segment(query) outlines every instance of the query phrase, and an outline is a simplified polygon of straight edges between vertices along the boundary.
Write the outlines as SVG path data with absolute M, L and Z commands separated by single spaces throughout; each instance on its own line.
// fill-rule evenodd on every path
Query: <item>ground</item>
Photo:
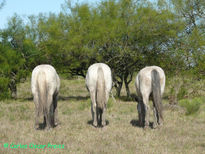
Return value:
M 90 107 L 90 101 L 89 94 L 86 89 L 84 79 L 80 78 L 69 80 L 61 79 L 61 87 L 59 101 L 58 100 L 59 118 L 61 124 L 51 130 L 34 130 L 34 105 L 30 90 L 30 81 L 18 85 L 18 100 L 5 100 L 0 102 L 0 153 L 69 153 L 120 153 L 124 154 L 139 153 L 139 154 L 160 153 L 166 154 L 167 153 L 186 153 L 194 154 L 205 153 L 205 108 L 203 104 L 200 109 L 195 115 L 187 116 L 184 108 L 177 106 L 169 106 L 166 99 L 163 99 L 164 106 L 164 123 L 162 127 L 155 129 L 144 129 L 138 126 L 138 116 L 136 106 L 136 102 L 132 101 L 126 101 L 122 98 L 114 101 L 110 96 L 106 118 L 107 124 L 104 128 L 96 128 L 92 126 Z M 134 92 L 134 83 L 131 83 L 131 92 Z

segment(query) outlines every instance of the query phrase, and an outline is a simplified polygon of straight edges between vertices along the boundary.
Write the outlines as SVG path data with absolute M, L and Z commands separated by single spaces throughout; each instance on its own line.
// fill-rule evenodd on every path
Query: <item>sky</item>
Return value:
M 61 5 L 65 3 L 65 0 L 6 0 L 6 2 L 2 9 L 0 11 L 0 29 L 6 28 L 7 26 L 8 19 L 14 15 L 14 13 L 26 18 L 26 16 L 33 15 L 37 15 L 40 13 L 48 13 L 50 12 L 55 13 L 59 13 L 61 10 Z M 101 0 L 71 0 L 71 2 L 75 2 L 73 3 L 80 2 L 78 3 L 85 2 L 89 2 L 90 4 L 94 4 L 100 1 Z M 0 0 L 1 3 L 4 0 Z

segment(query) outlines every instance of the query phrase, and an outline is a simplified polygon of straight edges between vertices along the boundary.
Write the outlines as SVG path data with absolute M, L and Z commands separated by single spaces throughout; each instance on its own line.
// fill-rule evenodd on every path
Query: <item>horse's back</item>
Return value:
M 109 92 L 110 91 L 112 86 L 112 81 L 111 70 L 108 65 L 107 65 L 103 63 L 94 63 L 96 64 L 92 64 L 88 69 L 88 71 L 86 75 L 86 84 L 89 90 L 91 91 L 95 89 L 96 87 L 97 80 L 98 76 L 98 68 L 100 68 L 101 66 L 104 75 L 106 88 Z

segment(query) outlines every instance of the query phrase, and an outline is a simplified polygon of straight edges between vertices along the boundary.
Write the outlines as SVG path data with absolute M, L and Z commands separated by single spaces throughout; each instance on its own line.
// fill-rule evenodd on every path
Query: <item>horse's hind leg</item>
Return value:
M 39 111 L 40 113 L 39 108 L 40 110 L 39 106 L 38 95 L 34 95 L 35 111 L 35 121 L 34 128 L 37 129 L 39 128 Z
M 45 128 L 46 126 L 46 116 L 44 116 L 44 121 L 43 124 Z
M 163 121 L 164 120 L 160 117 L 155 105 L 154 104 L 153 102 L 153 109 L 154 117 L 154 121 L 153 128 L 156 128 L 158 124 L 159 125 L 162 125 Z M 154 100 L 153 101 L 154 103 Z M 160 105 L 161 105 L 161 104 L 160 103 Z
M 147 96 L 143 96 L 143 100 L 145 111 L 145 128 L 149 126 L 149 109 L 150 111 L 149 106 L 149 97 Z
M 102 126 L 105 126 L 106 125 L 106 121 L 105 116 L 106 118 L 106 113 L 107 103 L 109 99 L 109 92 L 106 92 L 106 96 L 105 100 L 104 104 L 105 103 L 103 108 L 102 111 L 102 119 L 101 117 L 102 121 Z
M 58 99 L 58 95 L 59 94 L 55 95 L 53 100 L 54 106 L 54 124 L 57 125 L 59 124 L 58 118 L 58 114 L 57 103 Z
M 97 106 L 96 108 L 97 120 L 97 124 L 100 125 L 101 125 L 101 112 L 99 108 Z
M 153 110 L 154 118 L 153 128 L 156 128 L 157 126 L 158 117 L 157 112 L 155 106 L 153 106 Z
M 104 107 L 101 114 L 102 124 L 103 128 L 106 124 L 106 119 L 105 121 L 106 111 L 106 107 Z
M 144 107 L 142 106 L 144 106 L 142 101 L 139 101 L 137 105 L 138 114 L 139 122 L 139 126 L 143 126 L 144 122 L 145 114 L 144 115 L 145 110 L 144 112 Z
M 37 129 L 39 128 L 39 112 L 37 108 L 39 107 L 36 107 L 35 116 L 35 123 L 34 128 Z
M 53 96 L 49 94 L 48 93 L 46 108 L 46 119 L 47 129 L 49 129 L 54 126 L 54 111 L 53 100 Z
M 92 103 L 91 108 L 93 122 L 93 124 L 96 128 L 97 126 L 97 117 L 96 104 L 95 93 L 96 92 L 92 91 L 90 93 Z

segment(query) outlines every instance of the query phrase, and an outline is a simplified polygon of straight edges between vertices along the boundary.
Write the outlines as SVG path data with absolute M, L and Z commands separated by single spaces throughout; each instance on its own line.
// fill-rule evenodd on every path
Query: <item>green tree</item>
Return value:
M 28 74 L 31 70 L 31 66 L 32 68 L 35 60 L 31 57 L 36 48 L 35 47 L 32 41 L 26 35 L 25 25 L 24 25 L 22 20 L 19 16 L 15 14 L 9 21 L 8 23 L 8 27 L 7 28 L 2 30 L 1 33 L 0 51 L 1 61 L 0 63 L 1 67 L 1 75 L 0 75 L 3 79 L 1 80 L 6 80 L 5 84 L 4 89 L 6 89 L 6 82 L 7 84 L 7 88 L 8 88 L 10 92 L 12 97 L 15 98 L 17 97 L 17 88 L 16 86 L 18 82 L 25 80 Z
M 181 17 L 184 22 L 185 27 L 183 36 L 185 36 L 180 40 L 183 40 L 183 43 L 181 43 L 182 50 L 184 51 L 184 55 L 186 63 L 187 63 L 188 69 L 193 69 L 195 74 L 198 74 L 198 77 L 204 77 L 205 72 L 204 71 L 205 69 L 204 64 L 205 58 L 204 60 L 205 54 L 205 24 L 204 20 L 205 16 L 205 1 L 201 0 L 172 0 L 173 7 L 176 13 L 179 17 Z
M 97 62 L 103 62 L 108 64 L 112 68 L 114 83 L 118 97 L 120 94 L 123 83 L 125 83 L 128 98 L 130 94 L 129 89 L 129 83 L 132 81 L 133 73 L 147 65 L 158 65 L 165 68 L 175 54 L 174 52 L 167 52 L 171 49 L 173 49 L 176 43 L 178 36 L 182 29 L 181 22 L 169 9 L 157 9 L 149 2 L 143 1 L 139 2 L 134 0 L 122 0 L 118 1 L 112 0 L 102 1 L 97 7 L 91 7 L 87 4 L 77 5 L 73 7 L 71 4 L 66 5 L 71 13 L 64 13 L 64 15 L 68 20 L 66 28 L 67 36 L 67 43 L 64 53 L 66 53 L 65 58 L 68 59 L 66 64 L 72 72 L 76 72 L 74 70 L 85 72 L 90 64 Z M 82 76 L 86 76 L 82 72 Z M 164 57 L 170 57 L 165 59 Z
M 2 82 L 1 88 L 3 92 L 1 98 L 6 98 L 11 96 L 14 98 L 16 98 L 17 94 L 17 90 L 16 85 L 23 77 L 26 77 L 26 70 L 24 69 L 25 59 L 22 58 L 21 55 L 14 50 L 9 47 L 2 45 L 0 45 L 0 65 L 1 69 L 0 74 L 0 78 L 1 84 Z

